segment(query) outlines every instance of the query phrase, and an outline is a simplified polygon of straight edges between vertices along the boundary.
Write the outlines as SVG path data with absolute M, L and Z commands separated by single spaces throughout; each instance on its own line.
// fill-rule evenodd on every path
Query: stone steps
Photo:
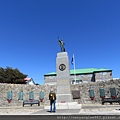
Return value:
M 56 109 L 81 109 L 82 108 L 82 104 L 78 104 L 77 102 L 70 102 L 66 103 L 56 103 Z M 50 107 L 51 106 L 45 106 L 44 109 L 48 109 L 49 111 Z

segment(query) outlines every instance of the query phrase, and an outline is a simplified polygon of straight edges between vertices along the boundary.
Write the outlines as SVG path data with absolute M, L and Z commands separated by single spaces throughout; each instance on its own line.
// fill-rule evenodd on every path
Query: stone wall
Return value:
M 34 99 L 40 100 L 39 99 L 39 95 L 40 91 L 43 91 L 44 93 L 44 98 L 43 102 L 40 103 L 44 105 L 49 105 L 49 101 L 48 96 L 50 90 L 52 87 L 55 91 L 55 92 L 57 91 L 56 87 L 57 89 L 56 85 L 47 85 L 49 84 L 41 85 L 31 85 L 15 84 L 4 84 L 0 83 L 0 106 L 22 106 L 22 104 L 23 100 L 18 100 L 18 93 L 21 91 L 23 91 L 24 95 L 23 98 L 24 100 L 28 100 L 29 98 L 29 92 L 33 91 L 34 93 Z M 101 81 L 88 83 L 77 84 L 75 85 L 71 85 L 71 91 L 75 90 L 79 90 L 80 92 L 80 99 L 75 99 L 72 101 L 78 101 L 78 103 L 96 103 L 96 102 L 100 103 L 101 101 L 99 89 L 102 88 L 106 89 L 105 90 L 105 93 L 106 97 L 110 97 L 110 93 L 109 89 L 112 88 L 116 88 L 116 90 L 119 98 L 120 96 L 120 80 L 112 80 L 110 81 L 104 81 L 106 82 Z M 92 101 L 89 95 L 89 91 L 90 89 L 94 89 L 95 93 L 95 99 L 93 100 Z M 12 91 L 13 94 L 12 99 L 10 103 L 8 103 L 7 98 L 7 93 L 8 91 Z
M 82 84 L 74 85 L 71 86 L 71 90 L 79 90 L 80 92 L 80 97 L 82 97 L 78 100 L 77 101 L 81 103 L 93 103 L 98 102 L 96 103 L 101 103 L 100 93 L 99 90 L 100 88 L 104 88 L 105 92 L 105 97 L 111 97 L 110 90 L 110 88 L 115 88 L 117 93 L 117 96 L 120 97 L 120 80 L 112 80 L 108 81 L 102 81 L 87 83 Z M 89 91 L 90 89 L 94 89 L 95 96 L 94 100 L 91 100 L 90 96 L 89 95 Z

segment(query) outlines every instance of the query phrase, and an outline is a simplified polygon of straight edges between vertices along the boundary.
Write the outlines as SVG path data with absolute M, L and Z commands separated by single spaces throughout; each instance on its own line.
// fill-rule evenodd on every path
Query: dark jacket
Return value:
M 50 92 L 49 95 L 49 100 L 56 100 L 56 96 L 55 92 Z

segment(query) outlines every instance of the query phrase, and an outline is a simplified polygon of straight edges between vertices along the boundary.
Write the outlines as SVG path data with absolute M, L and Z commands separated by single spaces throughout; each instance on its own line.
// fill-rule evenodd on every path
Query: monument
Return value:
M 60 45 L 61 49 L 61 52 L 57 53 L 56 64 L 56 69 L 57 77 L 56 75 L 57 85 L 57 94 L 56 94 L 57 96 L 56 103 L 57 101 L 56 105 L 56 109 L 81 109 L 82 105 L 77 103 L 78 102 L 72 102 L 73 98 L 71 90 L 70 72 L 70 68 L 69 61 L 68 53 L 65 50 L 65 46 L 64 48 L 65 42 L 64 44 L 63 40 L 59 39 L 58 41 Z
M 69 53 L 65 52 L 65 48 L 64 45 L 65 45 L 63 41 L 64 40 L 58 40 L 61 48 L 61 52 L 57 53 L 56 64 L 56 68 L 57 78 L 56 76 L 57 82 L 57 103 L 71 102 L 72 101 L 72 97 L 70 87 L 70 83 L 71 85 L 70 80 L 70 74 L 69 61 L 68 54 Z
M 64 48 L 65 43 L 62 41 L 64 40 L 58 39 L 59 45 L 60 43 L 61 51 L 62 52 L 57 53 L 56 64 L 56 69 L 57 77 L 56 75 L 57 85 L 57 91 L 56 98 L 57 96 L 56 103 L 56 109 L 81 109 L 82 105 L 77 103 L 78 102 L 72 102 L 73 98 L 71 90 L 70 72 L 69 59 L 68 54 L 65 50 L 65 46 Z M 45 109 L 49 109 L 51 107 L 49 106 L 45 106 L 44 110 Z

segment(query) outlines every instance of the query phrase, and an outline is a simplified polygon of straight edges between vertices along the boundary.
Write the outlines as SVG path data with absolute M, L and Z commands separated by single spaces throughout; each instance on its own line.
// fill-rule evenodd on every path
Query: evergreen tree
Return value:
M 0 82 L 5 83 L 9 83 L 20 84 L 24 84 L 24 78 L 28 77 L 26 76 L 28 75 L 24 74 L 21 72 L 16 68 L 14 69 L 10 67 L 2 68 L 1 66 L 0 71 Z

